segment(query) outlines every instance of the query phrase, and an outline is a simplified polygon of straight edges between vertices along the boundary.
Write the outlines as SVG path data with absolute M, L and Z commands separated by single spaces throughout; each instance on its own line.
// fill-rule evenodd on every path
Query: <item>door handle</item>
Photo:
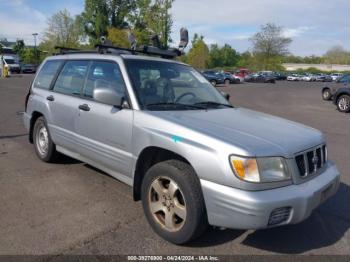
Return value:
M 90 111 L 90 107 L 86 104 L 81 104 L 83 105 L 79 105 L 79 109 L 85 111 Z
M 54 96 L 51 95 L 46 98 L 48 101 L 54 101 L 54 99 L 55 101 Z

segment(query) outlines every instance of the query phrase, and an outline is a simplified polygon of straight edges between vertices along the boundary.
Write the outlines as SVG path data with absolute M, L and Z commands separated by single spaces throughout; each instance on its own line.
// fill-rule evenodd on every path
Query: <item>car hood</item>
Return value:
M 148 111 L 149 114 L 180 126 L 179 130 L 184 127 L 242 149 L 250 156 L 274 156 L 293 157 L 294 154 L 324 143 L 324 137 L 320 131 L 304 125 L 284 119 L 266 114 L 242 108 L 233 108 L 231 109 L 180 111 Z M 161 130 L 164 132 L 169 132 L 175 135 L 180 135 L 186 139 L 191 140 L 196 140 L 196 137 L 186 137 L 186 131 L 179 134 L 174 134 L 174 130 Z M 205 144 L 205 141 L 197 141 L 195 142 Z

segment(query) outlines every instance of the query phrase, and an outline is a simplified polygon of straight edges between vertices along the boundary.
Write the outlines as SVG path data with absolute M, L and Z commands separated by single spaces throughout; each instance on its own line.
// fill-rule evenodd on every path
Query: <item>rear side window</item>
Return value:
M 87 79 L 85 89 L 83 93 L 84 97 L 93 98 L 93 90 L 97 87 L 103 87 L 113 89 L 117 91 L 121 96 L 125 96 L 126 89 L 124 81 L 118 65 L 114 62 L 102 61 L 95 61 L 91 64 Z
M 60 67 L 62 63 L 62 61 L 60 60 L 50 60 L 52 61 L 47 61 L 43 66 L 37 76 L 34 83 L 34 87 L 39 88 L 45 89 L 49 89 L 51 85 L 52 81 Z
M 83 87 L 88 68 L 89 61 L 69 61 L 65 63 L 65 64 L 57 79 L 54 87 L 54 91 L 65 94 L 74 95 L 80 95 L 80 91 Z

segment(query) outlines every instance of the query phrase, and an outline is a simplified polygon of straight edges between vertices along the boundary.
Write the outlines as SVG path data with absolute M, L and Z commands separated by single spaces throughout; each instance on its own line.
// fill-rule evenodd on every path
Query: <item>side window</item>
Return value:
M 98 87 L 110 88 L 116 90 L 121 96 L 125 96 L 125 91 L 126 89 L 124 81 L 118 65 L 114 62 L 100 61 L 93 61 L 88 73 L 87 81 L 85 87 L 83 94 L 86 97 L 93 98 L 93 90 Z
M 76 95 L 80 95 L 80 91 L 83 87 L 88 68 L 89 61 L 67 61 L 59 75 L 56 82 L 54 87 L 54 91 L 65 94 Z
M 42 67 L 36 78 L 34 83 L 34 87 L 39 88 L 45 89 L 49 89 L 51 85 L 52 81 L 60 67 L 62 63 L 62 61 L 60 60 L 49 60 L 51 61 L 47 61 Z

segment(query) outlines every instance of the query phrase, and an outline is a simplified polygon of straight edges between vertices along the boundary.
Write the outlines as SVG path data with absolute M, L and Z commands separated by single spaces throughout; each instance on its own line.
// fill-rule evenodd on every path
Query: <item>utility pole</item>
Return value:
M 38 64 L 38 59 L 37 44 L 37 39 L 38 33 L 34 33 L 32 34 L 34 38 L 34 49 L 35 63 L 36 67 Z
M 3 54 L 2 45 L 0 42 L 0 78 L 3 77 L 4 74 L 3 69 Z

